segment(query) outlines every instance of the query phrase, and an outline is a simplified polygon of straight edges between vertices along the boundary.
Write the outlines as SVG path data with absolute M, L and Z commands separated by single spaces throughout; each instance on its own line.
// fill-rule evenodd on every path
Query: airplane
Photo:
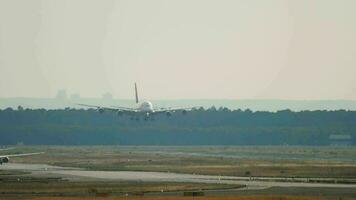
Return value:
M 0 165 L 2 165 L 4 163 L 8 163 L 10 159 L 10 157 L 19 157 L 26 156 L 35 155 L 42 154 L 45 152 L 36 152 L 34 153 L 17 154 L 3 155 L 0 155 Z M 13 149 L 14 148 L 8 148 L 6 149 L 0 149 L 1 151 Z
M 154 120 L 153 116 L 160 114 L 166 114 L 167 117 L 171 117 L 172 113 L 181 111 L 183 115 L 188 113 L 186 112 L 196 108 L 198 107 L 180 108 L 155 108 L 151 102 L 149 101 L 144 101 L 141 103 L 139 103 L 139 100 L 137 88 L 137 84 L 135 82 L 135 101 L 137 106 L 135 107 L 127 107 L 117 106 L 107 107 L 94 105 L 82 104 L 78 104 L 76 105 L 83 106 L 87 107 L 96 108 L 100 114 L 105 112 L 105 110 L 116 112 L 120 116 L 125 114 L 131 116 L 131 120 L 133 120 L 135 116 L 137 121 L 138 119 L 139 121 L 139 116 L 143 116 L 145 120 L 149 119 Z
M 13 149 L 15 148 L 10 147 L 12 148 L 0 148 L 0 151 L 4 151 Z

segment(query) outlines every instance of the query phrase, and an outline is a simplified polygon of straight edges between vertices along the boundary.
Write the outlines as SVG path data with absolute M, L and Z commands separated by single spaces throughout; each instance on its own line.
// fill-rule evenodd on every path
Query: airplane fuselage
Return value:
M 154 110 L 152 103 L 148 101 L 143 101 L 145 102 L 142 102 L 139 106 L 138 110 L 141 112 L 146 112 L 150 113 L 155 111 Z

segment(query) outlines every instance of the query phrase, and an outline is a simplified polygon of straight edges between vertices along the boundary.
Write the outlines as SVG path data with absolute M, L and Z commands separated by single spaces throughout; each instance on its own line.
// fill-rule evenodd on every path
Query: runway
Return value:
M 356 188 L 356 184 L 321 183 L 312 183 L 308 182 L 308 178 L 281 178 L 259 177 L 249 178 L 251 177 L 222 176 L 187 174 L 160 172 L 114 171 L 89 171 L 76 168 L 59 167 L 55 166 L 38 164 L 26 164 L 8 163 L 0 166 L 0 170 L 20 170 L 30 172 L 34 175 L 43 176 L 59 176 L 65 178 L 71 177 L 78 179 L 89 179 L 112 180 L 126 181 L 149 182 L 180 182 L 203 183 L 229 184 L 236 185 L 246 185 L 245 189 L 263 189 L 273 187 L 297 187 L 320 188 Z M 334 179 L 313 179 L 315 180 L 326 181 L 330 182 Z

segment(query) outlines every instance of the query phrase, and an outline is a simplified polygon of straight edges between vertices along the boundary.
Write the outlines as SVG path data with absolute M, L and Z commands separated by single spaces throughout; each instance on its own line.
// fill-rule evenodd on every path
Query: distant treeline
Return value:
M 309 111 L 293 112 L 289 110 L 284 110 L 276 112 L 253 112 L 249 110 L 236 110 L 232 111 L 226 108 L 215 109 L 214 107 L 206 110 L 202 109 L 192 110 L 186 114 L 174 113 L 170 118 L 164 114 L 156 116 L 154 121 L 141 119 L 137 121 L 127 116 L 119 116 L 111 112 L 99 113 L 93 109 L 86 110 L 80 109 L 47 110 L 43 109 L 24 109 L 16 110 L 10 109 L 0 110 L 0 145 L 8 145 L 22 143 L 26 144 L 71 145 L 111 144 L 126 145 L 288 145 L 331 145 L 330 135 L 348 135 L 352 139 L 347 139 L 352 145 L 356 145 L 356 111 L 347 111 L 343 110 L 333 111 Z

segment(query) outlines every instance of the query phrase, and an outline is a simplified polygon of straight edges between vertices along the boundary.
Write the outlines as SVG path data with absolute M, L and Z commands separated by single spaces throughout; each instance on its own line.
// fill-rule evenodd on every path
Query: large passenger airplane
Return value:
M 167 117 L 172 116 L 170 115 L 174 112 L 182 112 L 182 114 L 186 114 L 186 112 L 195 108 L 197 107 L 183 108 L 155 108 L 151 102 L 149 101 L 144 101 L 141 103 L 139 103 L 139 99 L 138 95 L 137 86 L 135 82 L 135 98 L 137 106 L 135 107 L 127 107 L 117 106 L 109 107 L 93 105 L 83 104 L 77 104 L 81 106 L 96 108 L 100 113 L 106 112 L 105 111 L 105 110 L 117 112 L 118 115 L 127 115 L 131 116 L 131 119 L 134 119 L 139 120 L 139 116 L 143 116 L 145 120 L 151 119 L 155 119 L 153 117 L 158 114 L 166 114 Z
M 11 156 L 12 157 L 20 157 L 25 156 L 36 155 L 45 153 L 43 152 L 35 152 L 37 153 L 32 153 L 18 154 L 2 155 L 0 155 L 0 164 L 1 166 L 4 162 L 5 163 L 9 162 Z M 14 148 L 9 148 L 5 149 L 0 149 L 0 151 L 3 151 L 12 149 Z

